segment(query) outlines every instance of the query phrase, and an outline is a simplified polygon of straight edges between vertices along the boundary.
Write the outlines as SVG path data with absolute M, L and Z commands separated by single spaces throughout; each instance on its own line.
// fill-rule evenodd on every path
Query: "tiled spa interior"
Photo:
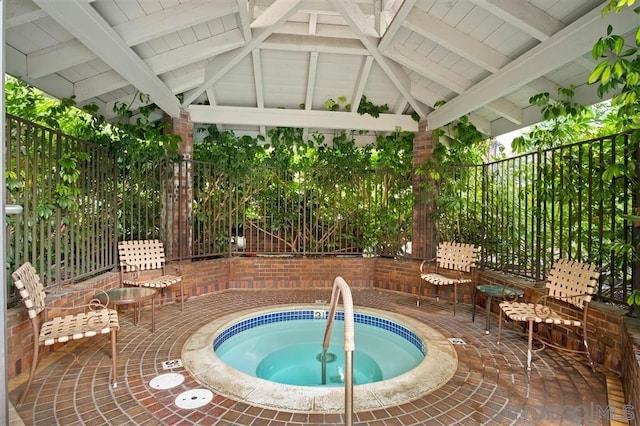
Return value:
M 45 359 L 24 404 L 15 408 L 20 420 L 13 418 L 11 424 L 40 425 L 308 425 L 344 424 L 343 413 L 313 413 L 277 410 L 249 404 L 215 392 L 210 402 L 198 408 L 180 408 L 176 403 L 177 396 L 203 387 L 181 367 L 170 370 L 187 376 L 183 383 L 173 388 L 157 390 L 149 385 L 152 379 L 166 373 L 162 362 L 180 359 L 183 345 L 194 332 L 214 319 L 245 310 L 283 304 L 307 304 L 330 299 L 331 289 L 296 290 L 280 289 L 276 290 L 230 290 L 191 298 L 185 304 L 185 313 L 180 313 L 179 305 L 169 304 L 156 309 L 156 331 L 150 332 L 150 311 L 143 311 L 140 323 L 134 327 L 131 312 L 121 312 L 121 327 L 118 337 L 118 385 L 116 389 L 109 388 L 110 363 L 108 337 L 85 339 L 69 344 L 70 354 L 59 351 Z M 597 407 L 607 407 L 611 393 L 611 384 L 616 385 L 618 379 L 605 371 L 593 372 L 585 362 L 548 348 L 534 357 L 533 368 L 528 381 L 524 364 L 526 360 L 526 340 L 512 328 L 506 328 L 500 348 L 495 343 L 496 326 L 488 336 L 484 329 L 484 310 L 479 311 L 475 322 L 471 322 L 471 306 L 459 305 L 456 317 L 447 303 L 425 300 L 418 308 L 412 295 L 369 288 L 352 290 L 355 308 L 368 307 L 403 314 L 430 326 L 448 338 L 458 338 L 465 343 L 454 345 L 458 361 L 456 370 L 450 380 L 439 388 L 416 399 L 390 407 L 356 412 L 353 417 L 354 425 L 463 425 L 496 424 L 532 425 L 585 424 L 590 425 L 623 424 L 598 413 Z M 24 381 L 24 376 L 9 381 L 10 400 L 15 404 Z M 622 411 L 614 411 L 614 416 L 622 418 Z

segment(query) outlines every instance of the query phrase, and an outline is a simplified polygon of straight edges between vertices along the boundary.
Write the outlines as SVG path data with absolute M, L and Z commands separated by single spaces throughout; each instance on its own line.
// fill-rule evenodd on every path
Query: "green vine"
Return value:
M 612 97 L 612 105 L 619 107 L 619 112 L 622 118 L 619 131 L 629 128 L 640 129 L 640 76 L 640 26 L 636 29 L 635 38 L 635 45 L 626 45 L 625 40 L 622 36 L 614 33 L 613 27 L 609 25 L 605 36 L 599 38 L 592 48 L 592 55 L 596 60 L 600 60 L 588 80 L 589 84 L 598 84 L 597 92 L 600 97 L 615 90 L 620 91 Z M 603 10 L 603 16 L 612 12 L 618 13 L 626 7 L 631 7 L 636 0 L 610 0 Z M 636 7 L 633 12 L 640 15 L 640 7 Z

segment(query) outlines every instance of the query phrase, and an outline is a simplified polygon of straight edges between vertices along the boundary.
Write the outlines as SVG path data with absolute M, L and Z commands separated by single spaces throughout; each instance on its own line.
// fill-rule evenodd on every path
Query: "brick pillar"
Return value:
M 413 152 L 413 194 L 415 198 L 413 213 L 412 254 L 413 258 L 429 259 L 434 257 L 437 240 L 435 222 L 430 218 L 435 207 L 434 202 L 436 191 L 435 184 L 425 172 L 425 166 L 428 161 L 432 160 L 435 144 L 432 131 L 427 129 L 427 122 L 423 121 L 419 123 L 419 131 L 414 135 Z
M 187 111 L 182 111 L 179 117 L 165 117 L 173 134 L 178 135 L 181 139 L 179 152 L 184 161 L 173 164 L 173 174 L 167 187 L 166 218 L 165 222 L 167 227 L 166 244 L 167 258 L 190 258 L 192 254 L 192 244 L 193 240 L 192 223 L 193 189 L 193 173 L 192 169 L 193 151 L 193 124 Z

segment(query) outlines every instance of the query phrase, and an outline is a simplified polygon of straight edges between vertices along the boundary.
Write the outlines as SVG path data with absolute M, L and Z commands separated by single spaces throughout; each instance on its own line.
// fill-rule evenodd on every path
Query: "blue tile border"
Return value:
M 250 329 L 266 324 L 296 320 L 326 320 L 329 314 L 328 310 L 309 310 L 298 310 L 280 311 L 261 315 L 243 320 L 230 326 L 215 337 L 213 344 L 214 352 L 223 343 L 228 339 L 237 334 Z M 390 320 L 372 315 L 360 313 L 354 313 L 354 322 L 373 326 L 393 333 L 403 338 L 413 345 L 424 355 L 426 354 L 424 343 L 415 333 L 406 327 Z M 338 311 L 335 315 L 336 321 L 344 321 L 344 312 Z M 323 314 L 318 315 L 319 311 Z

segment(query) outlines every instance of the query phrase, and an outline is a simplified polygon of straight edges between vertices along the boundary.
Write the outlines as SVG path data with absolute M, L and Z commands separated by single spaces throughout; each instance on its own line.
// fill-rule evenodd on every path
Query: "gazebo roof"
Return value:
M 485 134 L 496 136 L 540 120 L 539 108 L 528 105 L 530 96 L 545 91 L 555 96 L 559 87 L 576 86 L 575 101 L 587 104 L 598 102 L 595 86 L 585 84 L 596 63 L 590 55 L 591 47 L 611 23 L 617 33 L 629 35 L 638 25 L 638 17 L 630 8 L 602 17 L 602 0 L 129 0 L 7 0 L 5 7 L 6 71 L 60 99 L 74 96 L 79 105 L 95 103 L 106 118 L 114 118 L 114 103 L 137 106 L 153 102 L 172 117 L 186 109 L 196 125 L 213 123 L 243 133 L 266 133 L 271 126 L 304 127 L 307 132 L 331 132 L 335 129 L 416 130 L 418 125 L 409 115 L 415 112 L 434 129 L 465 115 Z M 376 105 L 388 104 L 389 111 L 378 119 L 344 110 L 345 104 L 357 105 L 363 96 Z M 327 111 L 325 104 L 330 98 L 341 105 L 340 112 Z M 443 99 L 447 103 L 436 109 L 435 104 Z

